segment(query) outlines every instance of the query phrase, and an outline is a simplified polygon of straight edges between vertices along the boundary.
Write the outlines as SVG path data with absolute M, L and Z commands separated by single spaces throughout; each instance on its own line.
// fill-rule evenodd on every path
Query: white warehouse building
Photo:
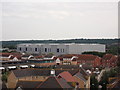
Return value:
M 81 54 L 82 52 L 89 51 L 106 52 L 105 51 L 105 45 L 101 44 L 78 44 L 73 43 L 69 44 L 18 44 L 17 47 L 17 51 L 22 53 L 37 54 L 46 54 L 53 53 L 54 55 L 69 54 Z

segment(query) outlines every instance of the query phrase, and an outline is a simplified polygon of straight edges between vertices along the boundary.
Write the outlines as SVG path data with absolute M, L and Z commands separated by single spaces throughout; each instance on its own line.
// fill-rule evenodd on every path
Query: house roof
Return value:
M 86 70 L 91 70 L 93 67 L 89 64 L 90 65 L 86 64 L 84 64 L 83 63 L 82 68 Z
M 43 70 L 35 69 L 37 70 L 31 69 L 20 69 L 18 70 L 13 70 L 13 72 L 15 75 L 15 76 L 19 78 L 20 77 L 33 76 L 49 76 L 50 74 L 50 70 Z
M 84 76 L 89 76 L 87 72 L 86 74 L 86 71 L 82 68 L 80 68 L 79 72 Z
M 45 55 L 44 58 L 52 58 L 54 56 L 52 55 Z
M 117 61 L 118 57 L 114 55 L 115 56 L 112 56 L 110 60 L 113 61 Z
M 21 59 L 21 54 L 19 53 L 0 53 L 0 56 L 5 57 L 9 57 L 11 55 L 10 59 L 13 59 L 15 57 L 19 59 Z
M 22 57 L 29 57 L 31 55 L 29 54 L 24 54 L 26 55 L 22 55 Z
M 48 79 L 41 84 L 36 87 L 39 88 L 71 88 L 71 86 L 62 78 L 59 79 L 59 78 L 52 76 L 51 75 Z
M 79 78 L 85 82 L 87 81 L 87 80 L 84 75 L 83 75 L 79 72 L 74 75 L 75 76 Z
M 72 58 L 73 56 L 77 56 L 77 54 L 64 54 L 66 55 L 62 55 L 58 57 L 67 58 Z
M 21 56 L 18 55 L 14 56 L 16 55 L 14 55 L 10 57 L 10 59 L 14 59 L 16 57 L 17 59 L 21 59 Z
M 49 77 L 48 79 L 36 87 L 39 88 L 63 88 L 61 86 L 55 77 Z
M 35 59 L 43 59 L 43 56 L 35 56 Z
M 17 70 L 14 70 L 12 71 L 17 78 L 29 76 L 49 76 L 50 75 L 50 71 L 52 70 L 44 69 L 45 70 L 41 69 L 21 69 Z M 60 73 L 64 71 L 67 71 L 72 75 L 76 74 L 79 70 L 55 70 L 55 74 L 56 76 Z
M 0 56 L 5 57 L 7 57 L 11 54 L 9 53 L 0 53 Z
M 108 88 L 113 89 L 111 90 L 118 89 L 120 88 L 120 77 L 118 77 L 112 84 L 107 87 Z
M 61 73 L 57 76 L 59 77 L 59 76 L 63 78 L 68 82 L 76 82 L 76 81 L 72 75 L 67 71 L 65 71 Z
M 38 66 L 51 66 L 56 64 L 53 62 L 49 62 L 51 63 L 39 63 Z M 36 65 L 37 65 L 37 64 L 36 63 Z
M 79 60 L 86 60 L 84 61 L 90 60 L 88 61 L 93 60 L 95 60 L 98 56 L 93 55 L 83 54 L 84 55 L 79 55 L 77 59 L 76 58 L 77 62 Z
M 40 84 L 43 82 L 40 81 L 18 81 L 16 85 L 16 88 L 21 87 L 22 88 L 26 88 L 30 89 L 35 88 Z
M 115 85 L 113 86 L 113 90 L 115 88 L 120 89 L 120 79 L 117 81 L 116 81 Z
M 67 82 L 64 78 L 57 78 L 58 81 L 62 87 L 63 88 L 72 88 Z
M 79 69 L 79 65 L 56 65 L 55 68 L 58 69 Z
M 110 60 L 111 59 L 113 55 L 111 54 L 105 54 L 102 59 L 106 60 Z

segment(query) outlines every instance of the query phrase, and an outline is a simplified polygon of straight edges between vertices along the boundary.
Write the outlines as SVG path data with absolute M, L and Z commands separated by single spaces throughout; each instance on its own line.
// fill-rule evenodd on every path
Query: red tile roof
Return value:
M 35 56 L 36 60 L 37 59 L 43 58 L 43 56 Z
M 38 65 L 42 66 L 46 66 L 55 65 L 57 63 L 54 62 L 50 62 L 52 63 L 39 63 Z M 37 65 L 37 64 L 36 63 L 36 65 Z
M 82 54 L 84 55 L 79 55 L 77 60 L 94 60 L 99 57 L 94 55 Z
M 77 56 L 77 54 L 65 54 L 67 55 L 62 55 L 58 57 L 67 58 L 72 58 L 73 56 Z
M 10 57 L 8 56 L 12 55 L 10 59 L 13 59 L 14 57 L 18 57 L 16 58 L 21 59 L 21 54 L 19 53 L 0 53 L 1 56 L 6 57 Z
M 117 61 L 118 57 L 114 55 L 115 56 L 112 56 L 110 60 L 113 61 Z
M 63 78 L 68 82 L 77 82 L 73 76 L 68 72 L 66 71 L 63 72 L 58 75 L 59 78 L 59 76 Z
M 4 57 L 7 57 L 11 54 L 9 53 L 0 53 L 0 55 Z
M 107 60 L 111 59 L 113 55 L 111 54 L 107 54 L 105 55 L 104 55 L 102 59 Z

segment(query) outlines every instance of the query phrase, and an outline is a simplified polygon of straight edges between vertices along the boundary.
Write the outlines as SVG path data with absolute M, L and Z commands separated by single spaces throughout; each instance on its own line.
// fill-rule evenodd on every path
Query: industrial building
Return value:
M 72 43 L 68 44 L 18 44 L 17 47 L 17 51 L 22 53 L 37 54 L 46 54 L 53 53 L 54 55 L 69 54 L 81 54 L 82 52 L 89 51 L 106 52 L 105 51 L 105 45 L 101 44 L 79 44 Z

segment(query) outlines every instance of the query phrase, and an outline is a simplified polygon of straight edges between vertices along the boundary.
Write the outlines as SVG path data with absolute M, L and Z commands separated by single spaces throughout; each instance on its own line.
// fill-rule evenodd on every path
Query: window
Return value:
M 64 53 L 64 48 L 63 51 Z
M 51 53 L 51 49 L 50 47 L 50 51 Z
M 57 49 L 57 52 L 59 52 L 59 49 Z
M 21 47 L 19 49 L 21 52 Z
M 27 52 L 27 47 L 26 50 Z
M 61 52 L 64 52 L 62 50 L 61 48 Z
M 45 48 L 45 52 L 47 52 L 47 48 Z
M 37 48 L 35 48 L 35 51 L 37 51 Z

